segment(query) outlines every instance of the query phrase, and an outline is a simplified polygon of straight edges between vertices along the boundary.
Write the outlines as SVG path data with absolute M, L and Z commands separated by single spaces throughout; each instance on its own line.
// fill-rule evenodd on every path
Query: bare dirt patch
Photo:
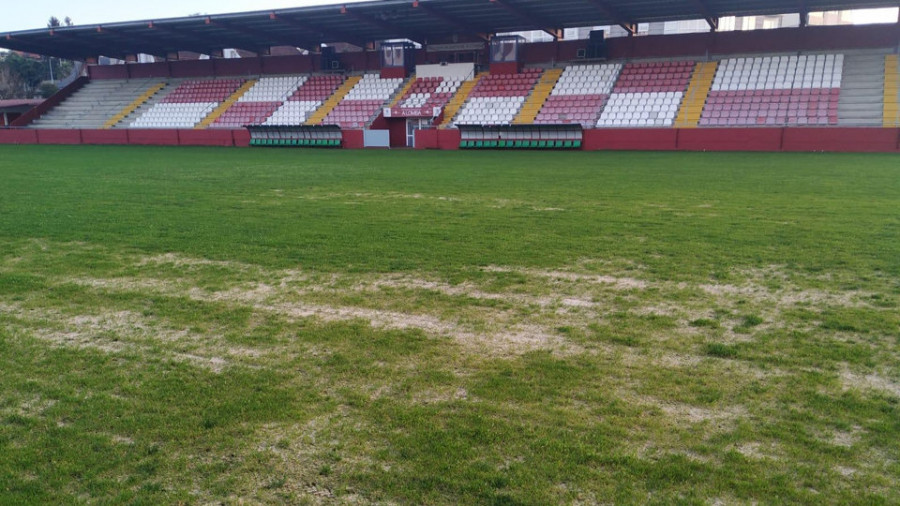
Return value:
M 167 264 L 179 267 L 214 266 L 241 271 L 258 268 L 254 265 L 232 261 L 219 261 L 187 256 L 176 253 L 165 253 L 165 254 L 149 256 L 140 259 L 137 265 L 142 266 L 156 264 Z
M 490 266 L 482 268 L 486 272 L 515 273 L 554 280 L 557 280 L 605 285 L 607 285 L 624 290 L 643 290 L 649 287 L 650 283 L 638 279 L 626 277 L 618 277 L 605 275 L 583 274 L 573 272 L 553 270 L 528 269 L 497 266 Z
M 56 346 L 92 349 L 112 354 L 129 353 L 149 354 L 150 347 L 157 343 L 171 343 L 178 342 L 203 343 L 202 347 L 210 351 L 214 348 L 209 339 L 193 334 L 185 329 L 173 329 L 165 326 L 159 321 L 131 311 L 107 311 L 96 314 L 69 316 L 52 309 L 28 309 L 8 305 L 4 308 L 10 313 L 14 312 L 21 322 L 11 327 L 15 330 L 48 342 Z M 229 364 L 225 359 L 215 356 L 205 356 L 195 353 L 168 351 L 168 355 L 171 359 L 187 362 L 220 372 Z
M 855 389 L 864 391 L 868 390 L 872 390 L 892 395 L 896 397 L 900 397 L 900 383 L 897 382 L 875 373 L 864 375 L 854 373 L 848 370 L 843 370 L 840 377 L 845 389 Z

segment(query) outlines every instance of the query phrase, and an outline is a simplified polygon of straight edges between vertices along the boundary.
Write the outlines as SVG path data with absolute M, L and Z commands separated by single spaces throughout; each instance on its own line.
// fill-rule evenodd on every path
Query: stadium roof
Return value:
M 163 56 L 180 50 L 210 54 L 223 48 L 237 48 L 258 52 L 271 46 L 317 47 L 322 43 L 343 42 L 363 46 L 368 42 L 405 38 L 422 43 L 455 34 L 489 34 L 518 31 L 543 30 L 556 34 L 563 28 L 615 25 L 631 28 L 638 23 L 706 18 L 713 27 L 719 17 L 782 14 L 786 13 L 898 6 L 897 0 L 380 0 L 357 3 L 239 13 L 39 29 L 0 34 L 0 46 L 9 49 L 73 59 L 101 56 L 117 57 L 140 53 Z

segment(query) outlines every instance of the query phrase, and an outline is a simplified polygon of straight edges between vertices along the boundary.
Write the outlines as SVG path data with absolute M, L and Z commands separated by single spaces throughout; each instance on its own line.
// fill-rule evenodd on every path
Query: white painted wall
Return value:
M 436 65 L 418 65 L 416 68 L 416 78 L 441 77 L 447 80 L 463 81 L 474 77 L 475 69 L 474 63 L 462 63 L 458 64 Z

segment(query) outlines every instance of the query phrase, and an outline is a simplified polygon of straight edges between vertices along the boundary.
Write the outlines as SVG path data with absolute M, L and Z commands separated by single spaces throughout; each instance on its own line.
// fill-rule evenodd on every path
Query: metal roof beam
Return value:
M 214 50 L 206 41 L 202 41 L 173 28 L 150 21 L 147 25 L 148 28 L 166 32 L 188 40 L 187 45 L 184 45 L 176 39 L 168 41 L 170 45 L 176 48 L 172 50 L 166 49 L 167 53 L 183 51 L 197 52 L 200 54 L 208 54 Z
M 479 30 L 473 27 L 464 21 L 456 17 L 442 11 L 427 3 L 418 3 L 418 8 L 422 8 L 434 17 L 439 19 L 455 27 L 455 29 L 463 32 L 475 34 L 486 41 L 490 39 L 488 35 L 484 30 Z
M 284 14 L 280 14 L 273 11 L 270 14 L 270 19 L 279 22 L 298 28 L 312 35 L 320 35 L 315 38 L 324 38 L 323 30 L 332 33 L 338 38 L 340 42 L 346 42 L 361 48 L 366 48 L 367 42 L 354 34 L 350 34 L 341 30 L 322 27 L 316 27 L 293 17 Z
M 396 33 L 420 44 L 424 45 L 427 41 L 427 37 L 420 33 L 407 31 L 387 21 L 370 17 L 362 14 L 358 10 L 342 6 L 340 12 L 345 15 L 348 15 L 359 21 L 389 33 Z
M 631 35 L 635 35 L 637 32 L 637 23 L 628 18 L 611 6 L 604 0 L 586 0 L 593 5 L 616 24 L 624 29 Z
M 257 40 L 271 40 L 281 45 L 293 47 L 302 47 L 305 49 L 311 50 L 317 46 L 308 40 L 300 40 L 285 38 L 273 33 L 260 31 L 252 28 L 238 26 L 223 20 L 207 17 L 207 24 L 218 26 L 230 31 L 241 33 Z M 258 50 L 263 51 L 268 48 L 263 47 Z
M 89 41 L 85 41 L 76 36 L 63 31 L 50 28 L 48 32 L 51 37 L 59 37 L 64 38 L 74 44 L 77 53 L 81 53 L 83 58 L 101 55 L 111 57 L 121 56 L 123 55 L 104 54 L 105 49 Z
M 800 18 L 799 25 L 800 27 L 804 27 L 808 26 L 809 22 L 809 9 L 807 5 L 805 0 L 798 0 L 798 10 Z
M 533 26 L 545 26 L 546 22 L 545 20 L 541 20 L 531 13 L 526 11 L 520 7 L 509 3 L 505 0 L 488 0 L 492 3 L 495 3 L 523 21 Z M 561 39 L 564 31 L 560 28 L 541 28 L 541 30 L 549 34 L 556 39 Z
M 719 27 L 719 16 L 709 6 L 706 0 L 693 0 L 694 4 L 698 7 L 702 15 L 710 27 L 710 31 L 717 31 Z
M 141 40 L 150 47 L 158 45 L 158 42 L 141 34 L 135 33 L 125 33 L 118 29 L 113 29 L 99 25 L 95 28 L 98 33 L 106 33 L 111 34 L 121 41 L 127 41 L 130 39 L 137 39 Z M 152 55 L 150 56 L 161 57 L 166 53 L 160 54 L 156 54 L 148 51 L 138 51 L 138 53 Z
M 34 41 L 25 41 L 17 37 L 7 33 L 3 38 L 7 41 L 14 42 L 16 47 L 10 47 L 9 49 L 30 53 L 42 55 L 50 55 L 60 57 L 56 54 L 58 50 Z M 66 56 L 73 56 L 69 52 Z

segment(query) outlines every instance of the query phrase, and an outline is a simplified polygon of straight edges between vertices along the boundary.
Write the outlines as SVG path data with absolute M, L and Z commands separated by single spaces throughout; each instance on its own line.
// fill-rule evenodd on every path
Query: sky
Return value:
M 188 16 L 194 14 L 215 14 L 333 4 L 340 2 L 348 4 L 358 2 L 363 0 L 152 0 L 148 1 L 118 0 L 5 0 L 0 19 L 0 32 L 27 30 L 45 27 L 49 18 L 54 15 L 61 20 L 68 16 L 78 25 Z
M 4 0 L 5 5 L 0 16 L 0 32 L 25 30 L 45 27 L 49 18 L 53 16 L 63 19 L 68 16 L 78 25 L 84 25 L 113 22 L 188 16 L 194 14 L 216 14 L 258 10 L 262 10 L 342 3 L 353 3 L 364 0 L 153 0 L 149 1 L 105 0 Z M 870 23 L 896 20 L 896 9 L 876 9 L 867 11 L 858 11 L 854 16 L 856 23 Z

